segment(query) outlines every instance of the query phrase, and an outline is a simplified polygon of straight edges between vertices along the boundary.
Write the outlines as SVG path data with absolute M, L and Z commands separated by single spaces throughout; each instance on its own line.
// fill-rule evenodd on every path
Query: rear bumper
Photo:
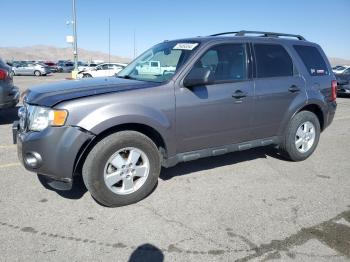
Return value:
M 17 143 L 17 151 L 19 160 L 27 170 L 38 174 L 45 175 L 55 180 L 71 184 L 76 163 L 82 149 L 85 148 L 94 137 L 91 133 L 86 132 L 76 127 L 50 127 L 40 132 L 20 132 L 17 120 L 13 125 L 13 131 L 14 143 Z
M 20 94 L 19 89 L 16 87 L 10 91 L 10 93 L 1 99 L 0 100 L 0 109 L 15 107 L 19 102 Z
M 334 102 L 329 102 L 328 105 L 328 109 L 326 114 L 325 115 L 324 123 L 324 127 L 323 129 L 327 128 L 333 121 L 335 114 L 337 106 L 337 104 L 334 100 Z

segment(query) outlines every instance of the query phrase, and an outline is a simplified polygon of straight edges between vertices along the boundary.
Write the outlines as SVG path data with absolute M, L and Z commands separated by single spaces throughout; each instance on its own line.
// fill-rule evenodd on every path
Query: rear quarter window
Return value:
M 293 63 L 291 58 L 283 46 L 276 44 L 254 44 L 254 47 L 257 65 L 257 77 L 259 78 L 274 77 L 278 77 L 293 76 Z
M 325 62 L 322 56 L 317 48 L 313 46 L 295 45 L 294 44 L 294 48 L 300 57 L 304 64 L 307 69 L 308 73 L 312 76 L 318 76 L 329 75 L 329 71 Z

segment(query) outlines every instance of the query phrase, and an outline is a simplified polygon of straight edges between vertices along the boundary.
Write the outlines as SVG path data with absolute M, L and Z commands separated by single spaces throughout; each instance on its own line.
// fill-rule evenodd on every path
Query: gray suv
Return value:
M 269 145 L 277 147 L 283 156 L 293 161 L 300 161 L 309 157 L 317 146 L 321 132 L 332 122 L 336 108 L 336 80 L 329 63 L 320 46 L 305 40 L 302 36 L 265 32 L 240 31 L 164 42 L 154 46 L 132 62 L 115 77 L 62 82 L 30 88 L 24 100 L 24 106 L 19 111 L 20 120 L 13 125 L 14 138 L 18 145 L 18 155 L 26 169 L 45 177 L 53 188 L 71 187 L 74 176 L 82 174 L 85 185 L 97 201 L 108 206 L 121 206 L 137 202 L 151 193 L 155 186 L 162 167 L 169 167 L 181 162 Z

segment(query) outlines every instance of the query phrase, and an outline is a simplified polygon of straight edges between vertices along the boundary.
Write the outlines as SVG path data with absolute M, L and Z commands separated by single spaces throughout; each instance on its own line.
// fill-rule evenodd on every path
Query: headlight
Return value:
M 41 131 L 49 126 L 62 126 L 65 124 L 68 113 L 66 110 L 57 110 L 49 108 L 36 106 L 29 106 L 28 109 L 29 115 L 28 124 L 29 130 L 34 131 Z

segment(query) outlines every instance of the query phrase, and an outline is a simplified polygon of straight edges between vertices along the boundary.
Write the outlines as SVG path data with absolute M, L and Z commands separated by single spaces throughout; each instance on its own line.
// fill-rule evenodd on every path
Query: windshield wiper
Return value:
M 121 76 L 117 75 L 116 77 L 120 78 L 127 79 L 135 80 L 137 78 L 134 78 L 128 75 Z

